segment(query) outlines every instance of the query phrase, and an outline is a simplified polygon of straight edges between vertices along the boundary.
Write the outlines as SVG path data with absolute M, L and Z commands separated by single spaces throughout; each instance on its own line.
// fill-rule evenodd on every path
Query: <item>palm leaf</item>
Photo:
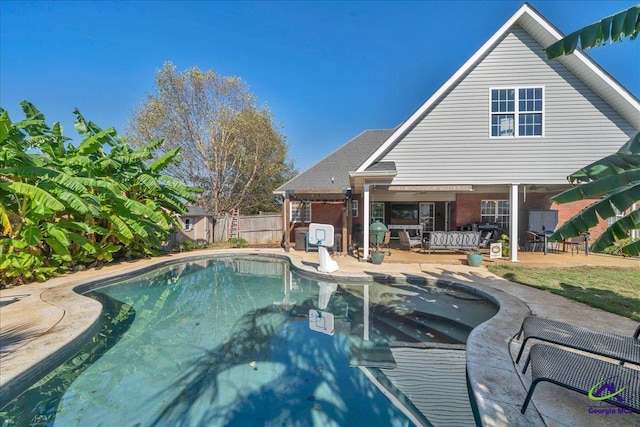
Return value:
M 114 234 L 122 243 L 127 244 L 133 240 L 134 236 L 133 234 L 125 222 L 118 216 L 114 214 L 110 214 L 108 218 L 112 225 L 112 231 Z
M 62 211 L 66 207 L 60 201 L 47 192 L 33 185 L 20 182 L 10 182 L 12 183 L 0 182 L 0 187 L 6 191 L 12 192 L 18 194 L 31 198 L 35 202 L 55 211 Z
M 103 146 L 109 136 L 116 134 L 114 128 L 108 128 L 97 133 L 82 142 L 78 148 L 78 153 L 82 156 L 90 154 L 95 152 Z
M 32 246 L 38 246 L 42 239 L 42 234 L 38 226 L 34 224 L 28 224 L 24 226 L 20 231 L 20 235 L 24 240 L 27 245 Z
M 8 211 L 4 208 L 4 203 L 0 203 L 0 226 L 1 234 L 6 235 L 10 235 L 8 234 L 12 231 L 12 227 L 8 217 Z
M 580 234 L 588 232 L 589 229 L 599 224 L 599 218 L 610 218 L 615 216 L 616 212 L 613 207 L 615 206 L 619 211 L 624 211 L 630 207 L 640 199 L 640 182 L 636 182 L 635 185 L 626 186 L 613 190 L 609 194 L 598 201 L 588 206 L 557 229 L 550 237 L 553 240 L 557 240 L 561 241 Z M 551 198 L 559 204 L 583 199 L 583 197 L 569 198 L 558 197 L 570 192 L 575 193 L 579 196 L 582 194 L 575 188 Z
M 62 260 L 67 261 L 71 261 L 72 259 L 71 255 L 68 249 L 68 245 L 63 245 L 60 241 L 53 237 L 45 237 L 45 242 L 49 245 L 56 255 L 58 255 Z
M 613 175 L 619 174 L 621 172 L 632 169 L 640 168 L 640 132 L 626 142 L 616 153 L 615 153 L 590 164 L 570 175 L 569 180 L 574 183 L 581 182 L 587 182 Z
M 149 168 L 154 172 L 158 172 L 162 170 L 172 163 L 177 156 L 180 152 L 180 147 L 170 151 L 162 156 L 153 163 Z
M 636 229 L 640 229 L 640 210 L 635 210 L 608 227 L 592 244 L 592 250 L 596 252 L 600 252 L 609 247 L 614 245 L 616 241 L 623 240 L 630 237 L 630 231 Z M 633 252 L 636 243 L 640 242 L 640 240 L 638 240 L 622 247 L 621 250 L 628 255 L 635 255 L 640 252 Z
M 11 130 L 11 120 L 10 120 L 7 112 L 6 111 L 2 111 L 0 115 L 0 141 L 4 146 L 5 140 L 9 137 Z
M 635 39 L 640 31 L 640 5 L 635 5 L 626 10 L 610 16 L 572 33 L 549 46 L 545 50 L 548 58 L 551 59 L 564 55 L 570 55 L 578 46 L 583 50 L 599 46 L 608 42 L 611 43 L 621 41 L 623 37 L 628 36 L 631 40 Z
M 101 235 L 106 235 L 109 231 L 103 227 L 82 222 L 74 221 L 60 221 L 57 226 L 64 228 L 72 230 L 81 231 L 87 233 L 93 233 Z

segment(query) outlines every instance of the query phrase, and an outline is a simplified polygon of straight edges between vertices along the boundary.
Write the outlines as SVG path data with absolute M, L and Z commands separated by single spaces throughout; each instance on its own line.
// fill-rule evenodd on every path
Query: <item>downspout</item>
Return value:
M 510 229 L 509 233 L 510 251 L 510 262 L 518 262 L 518 223 L 519 217 L 518 194 L 518 184 L 511 184 L 510 191 Z
M 364 204 L 363 214 L 364 226 L 363 228 L 364 232 L 363 241 L 363 258 L 366 262 L 369 258 L 369 239 L 370 217 L 370 208 L 369 204 L 370 196 L 370 184 L 364 184 L 363 204 Z

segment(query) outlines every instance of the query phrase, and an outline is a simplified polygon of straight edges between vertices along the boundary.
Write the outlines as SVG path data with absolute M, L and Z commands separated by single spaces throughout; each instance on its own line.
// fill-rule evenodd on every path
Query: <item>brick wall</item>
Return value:
M 459 193 L 457 196 L 455 210 L 452 217 L 452 229 L 472 223 L 479 222 L 481 217 L 480 206 L 482 200 L 509 200 L 509 195 L 505 193 L 471 193 Z M 596 201 L 592 199 L 578 201 L 559 205 L 551 202 L 550 198 L 557 193 L 527 193 L 526 201 L 523 201 L 523 195 L 520 193 L 519 210 L 534 209 L 550 209 L 558 211 L 558 227 L 589 205 Z M 601 235 L 608 225 L 607 220 L 600 220 L 599 224 L 591 230 L 591 236 L 592 240 Z

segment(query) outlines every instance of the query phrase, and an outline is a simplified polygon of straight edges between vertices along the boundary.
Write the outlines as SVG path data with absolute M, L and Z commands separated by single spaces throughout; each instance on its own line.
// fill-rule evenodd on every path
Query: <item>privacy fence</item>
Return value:
M 272 245 L 279 245 L 283 237 L 282 218 L 281 214 L 262 214 L 258 215 L 239 215 L 238 232 L 239 238 L 246 240 L 249 244 Z M 214 242 L 229 241 L 229 230 L 231 226 L 231 217 L 228 216 L 217 219 L 214 229 Z

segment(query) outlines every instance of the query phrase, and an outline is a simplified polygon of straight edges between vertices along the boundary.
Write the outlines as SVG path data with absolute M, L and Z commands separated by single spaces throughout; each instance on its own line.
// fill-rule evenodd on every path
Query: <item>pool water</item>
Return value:
M 0 411 L 0 425 L 110 426 L 381 426 L 437 425 L 411 396 L 410 389 L 393 379 L 404 367 L 403 351 L 421 351 L 430 347 L 446 348 L 465 358 L 461 350 L 471 329 L 496 314 L 497 307 L 473 294 L 445 288 L 406 284 L 339 284 L 312 280 L 290 271 L 288 262 L 260 257 L 222 257 L 176 264 L 92 290 L 85 294 L 103 303 L 102 329 L 83 350 Z

